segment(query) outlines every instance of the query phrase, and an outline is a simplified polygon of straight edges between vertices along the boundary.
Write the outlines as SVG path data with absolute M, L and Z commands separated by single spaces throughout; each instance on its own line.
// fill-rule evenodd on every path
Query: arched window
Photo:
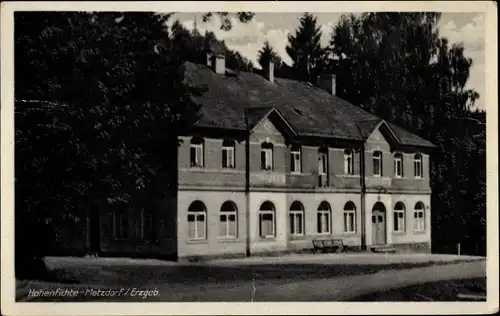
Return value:
M 301 171 L 301 147 L 298 145 L 292 145 L 290 151 L 290 162 L 291 172 L 296 173 L 300 173 Z
M 234 169 L 235 167 L 235 141 L 225 140 L 222 145 L 222 168 L 229 169 Z
M 351 200 L 344 205 L 343 215 L 344 221 L 344 232 L 349 233 L 355 233 L 356 231 L 356 207 L 355 205 Z
M 291 204 L 290 209 L 290 234 L 294 236 L 300 236 L 304 235 L 304 208 L 301 202 L 297 201 L 296 201 Z
M 276 236 L 275 227 L 275 208 L 272 202 L 266 201 L 261 206 L 259 210 L 259 234 L 261 238 L 273 238 Z
M 331 209 L 329 203 L 325 201 L 322 201 L 318 207 L 317 214 L 317 230 L 319 234 L 330 234 L 331 230 Z
M 373 154 L 373 175 L 376 176 L 382 176 L 383 172 L 382 171 L 382 152 L 378 151 L 375 151 Z
M 400 153 L 396 153 L 394 156 L 394 175 L 399 178 L 403 177 L 404 172 L 403 171 L 403 155 Z
M 195 201 L 188 207 L 188 213 L 187 217 L 188 221 L 188 238 L 192 240 L 206 239 L 206 209 L 204 204 L 200 201 Z
M 420 154 L 415 154 L 414 157 L 414 176 L 417 178 L 423 178 L 423 166 L 422 155 Z
M 237 209 L 234 203 L 230 201 L 227 201 L 222 204 L 220 211 L 219 232 L 219 237 L 236 238 L 237 236 Z
M 425 207 L 423 203 L 421 202 L 417 202 L 414 209 L 414 221 L 413 225 L 414 231 L 418 232 L 425 231 Z
M 346 149 L 344 152 L 344 174 L 349 175 L 353 175 L 354 173 L 354 157 L 353 150 L 351 149 Z
M 261 145 L 261 169 L 266 170 L 272 170 L 273 168 L 273 144 L 268 142 L 266 142 Z
M 190 166 L 193 167 L 203 167 L 204 165 L 204 142 L 202 138 L 196 137 L 191 139 L 190 148 Z
M 405 230 L 405 207 L 403 203 L 398 201 L 395 205 L 393 214 L 394 216 L 394 226 L 393 231 L 396 232 L 404 232 Z

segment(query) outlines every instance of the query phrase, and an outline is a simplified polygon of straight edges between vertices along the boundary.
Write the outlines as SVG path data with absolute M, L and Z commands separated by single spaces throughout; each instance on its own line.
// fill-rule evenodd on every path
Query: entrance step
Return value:
M 393 247 L 389 246 L 372 246 L 371 249 L 372 252 L 381 253 L 396 253 L 397 251 L 397 249 Z

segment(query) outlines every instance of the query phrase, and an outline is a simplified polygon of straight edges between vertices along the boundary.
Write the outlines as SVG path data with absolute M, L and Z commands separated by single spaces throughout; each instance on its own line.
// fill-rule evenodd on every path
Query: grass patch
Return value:
M 485 277 L 460 280 L 454 280 L 434 282 L 430 282 L 397 289 L 364 295 L 351 300 L 350 301 L 366 302 L 373 301 L 459 301 L 458 294 L 479 294 L 486 295 L 486 277 Z

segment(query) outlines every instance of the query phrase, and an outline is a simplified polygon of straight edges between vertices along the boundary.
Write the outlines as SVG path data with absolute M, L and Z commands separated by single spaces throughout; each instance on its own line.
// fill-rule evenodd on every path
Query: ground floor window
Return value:
M 415 206 L 414 215 L 414 220 L 413 225 L 414 231 L 419 232 L 424 231 L 425 229 L 425 215 L 424 206 L 422 202 L 418 202 Z
M 303 206 L 300 202 L 296 201 L 294 202 L 293 202 L 290 208 L 289 220 L 290 226 L 290 234 L 294 236 L 300 236 L 304 235 L 304 210 Z
M 347 233 L 355 233 L 356 231 L 356 207 L 354 203 L 350 201 L 345 204 L 344 209 L 343 215 L 344 219 L 344 232 Z
M 271 238 L 275 237 L 276 232 L 275 231 L 275 210 L 274 206 L 271 202 L 267 201 L 261 205 L 259 212 L 259 234 L 261 238 Z
M 324 201 L 319 205 L 317 213 L 317 230 L 319 234 L 329 234 L 331 231 L 331 209 L 329 204 L 325 201 Z
M 190 206 L 188 210 L 187 221 L 188 219 L 188 238 L 192 240 L 206 239 L 206 209 L 204 204 L 200 201 L 194 201 Z
M 219 237 L 237 238 L 237 212 L 235 204 L 233 202 L 227 201 L 222 205 L 220 213 L 219 230 Z
M 405 230 L 405 208 L 403 203 L 402 202 L 398 202 L 395 206 L 394 211 L 394 219 L 393 217 L 394 223 L 394 229 L 393 227 L 394 232 L 404 232 Z

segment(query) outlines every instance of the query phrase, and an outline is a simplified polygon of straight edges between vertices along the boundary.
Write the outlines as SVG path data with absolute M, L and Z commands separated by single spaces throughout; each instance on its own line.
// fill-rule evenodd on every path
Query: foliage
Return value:
M 463 44 L 449 45 L 448 40 L 439 36 L 437 27 L 440 17 L 439 13 L 367 13 L 360 16 L 344 15 L 333 29 L 329 48 L 333 58 L 328 65 L 337 75 L 337 95 L 383 118 L 393 122 L 433 142 L 439 147 L 432 152 L 431 171 L 433 239 L 435 251 L 443 251 L 459 242 L 473 241 L 470 247 L 482 247 L 485 228 L 485 136 L 484 120 L 474 118 L 474 114 L 480 117 L 485 113 L 471 111 L 479 95 L 476 91 L 465 89 L 472 61 L 464 56 Z
M 205 50 L 209 45 L 211 43 L 216 43 L 222 47 L 222 49 L 225 53 L 226 67 L 237 70 L 248 71 L 252 70 L 253 66 L 250 61 L 239 53 L 228 48 L 224 42 L 217 39 L 214 33 L 208 31 L 202 36 L 195 28 L 192 32 L 188 30 L 177 21 L 172 26 L 172 36 L 173 46 L 179 53 L 183 55 L 186 60 L 198 63 L 206 63 L 206 54 Z
M 220 18 L 221 22 L 220 30 L 228 31 L 232 29 L 233 25 L 233 21 L 231 20 L 231 16 L 229 12 L 216 12 L 215 14 Z M 234 14 L 239 22 L 243 23 L 247 23 L 252 20 L 255 14 L 251 12 L 236 12 Z M 207 13 L 202 16 L 203 22 L 208 22 L 212 17 L 214 13 L 210 12 Z
M 280 68 L 282 64 L 282 60 L 280 56 L 278 54 L 272 47 L 268 41 L 265 41 L 264 45 L 258 53 L 258 61 L 260 65 L 263 69 L 268 66 L 271 61 L 274 63 L 275 69 L 276 69 Z
M 101 13 L 89 12 L 15 12 L 15 153 L 16 157 L 15 194 L 16 275 L 22 278 L 44 270 L 42 257 L 49 252 L 58 232 L 53 230 L 57 223 L 70 227 L 88 217 L 89 211 L 108 212 L 124 202 L 131 209 L 143 207 L 146 200 L 166 194 L 176 186 L 176 162 L 168 153 L 177 147 L 177 135 L 198 117 L 199 108 L 190 100 L 204 88 L 183 86 L 183 64 L 186 60 L 200 58 L 198 51 L 205 41 L 202 36 L 185 31 L 177 22 L 170 31 L 166 24 L 173 14 L 118 12 Z M 249 12 L 236 13 L 240 22 L 249 22 L 254 15 Z M 248 64 L 240 55 L 229 52 L 235 63 Z M 230 21 L 224 24 L 224 30 L 233 26 Z M 229 18 L 228 13 L 216 13 L 225 18 Z
M 322 34 L 320 27 L 317 26 L 317 18 L 310 13 L 306 13 L 300 18 L 298 28 L 295 33 L 288 36 L 288 45 L 286 46 L 286 50 L 293 62 L 293 66 L 295 73 L 296 79 L 313 83 L 316 83 L 317 78 L 321 71 L 323 70 L 326 56 L 326 52 L 320 42 Z

